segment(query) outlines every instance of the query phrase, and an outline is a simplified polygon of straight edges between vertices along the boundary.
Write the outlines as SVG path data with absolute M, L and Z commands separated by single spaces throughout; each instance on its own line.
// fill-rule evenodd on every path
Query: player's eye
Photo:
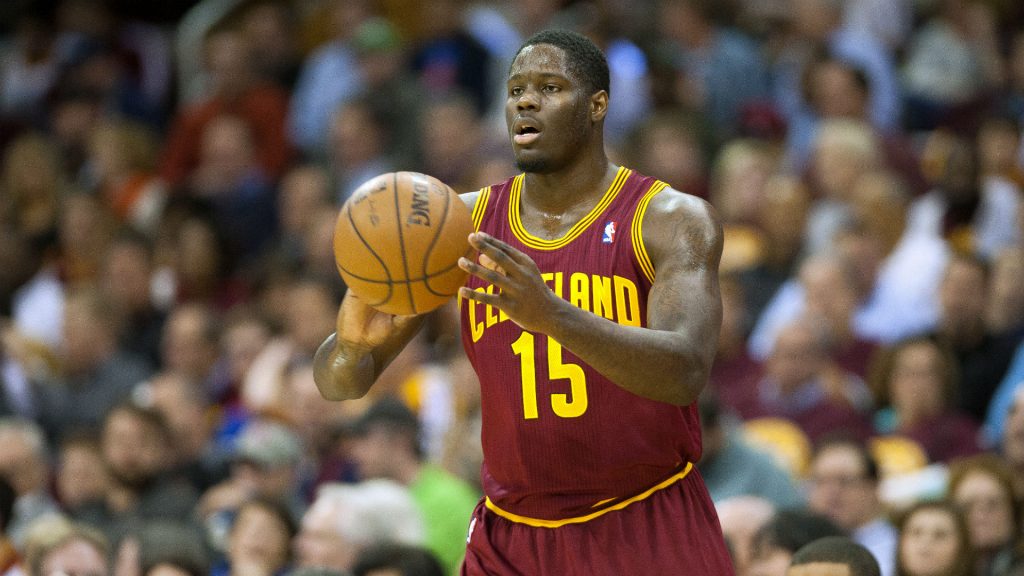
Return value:
M 552 84 L 548 84 L 543 87 L 543 91 L 550 93 L 557 92 L 561 89 L 558 85 Z
M 518 86 L 514 86 L 509 88 L 509 95 L 512 96 L 517 97 L 523 94 L 524 90 L 522 87 Z

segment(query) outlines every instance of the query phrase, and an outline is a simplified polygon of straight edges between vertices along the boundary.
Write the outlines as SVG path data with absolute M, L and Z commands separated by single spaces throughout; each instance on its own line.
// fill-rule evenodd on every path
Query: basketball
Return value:
M 472 251 L 467 239 L 473 228 L 470 212 L 456 192 L 436 178 L 416 172 L 394 172 L 377 176 L 362 184 L 342 206 L 335 229 L 333 245 L 337 269 L 348 288 L 369 305 L 383 312 L 399 315 L 424 313 L 439 307 L 455 295 L 468 276 L 457 264 L 459 257 L 469 256 Z

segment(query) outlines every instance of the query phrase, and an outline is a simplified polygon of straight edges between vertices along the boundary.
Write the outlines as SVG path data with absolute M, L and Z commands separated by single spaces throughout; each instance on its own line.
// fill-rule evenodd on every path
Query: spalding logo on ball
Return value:
M 339 272 L 349 289 L 369 305 L 383 312 L 399 315 L 424 313 L 439 307 L 449 300 L 465 282 L 467 274 L 456 265 L 459 258 L 473 253 L 466 237 L 474 230 L 470 212 L 456 192 L 432 176 L 414 172 L 394 172 L 377 176 L 362 184 L 342 206 L 334 233 L 334 253 Z

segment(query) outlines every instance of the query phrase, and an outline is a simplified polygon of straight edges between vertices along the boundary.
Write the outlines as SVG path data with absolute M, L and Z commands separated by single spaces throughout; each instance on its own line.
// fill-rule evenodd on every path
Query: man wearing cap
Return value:
M 418 417 L 397 399 L 383 398 L 369 408 L 353 425 L 352 455 L 363 479 L 384 478 L 396 481 L 408 488 L 423 517 L 426 534 L 426 547 L 436 554 L 450 574 L 456 574 L 465 551 L 466 521 L 481 496 L 466 483 L 440 468 L 424 462 Z

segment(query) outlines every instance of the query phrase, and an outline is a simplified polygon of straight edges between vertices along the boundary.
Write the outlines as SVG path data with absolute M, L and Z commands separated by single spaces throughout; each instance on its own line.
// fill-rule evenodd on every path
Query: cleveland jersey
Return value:
M 459 300 L 463 344 L 480 380 L 482 399 L 483 484 L 487 507 L 508 518 L 540 526 L 557 526 L 564 520 L 583 521 L 611 508 L 622 508 L 685 475 L 700 456 L 700 431 L 695 406 L 681 407 L 646 399 L 618 387 L 547 335 L 525 331 L 495 308 L 467 300 Z M 631 326 L 646 326 L 647 302 L 655 272 L 642 241 L 642 219 L 649 202 L 667 184 L 620 167 L 615 179 L 598 204 L 560 239 L 546 240 L 529 234 L 519 216 L 524 175 L 482 190 L 472 213 L 475 226 L 532 257 L 549 287 L 562 298 L 609 321 Z M 479 291 L 494 291 L 494 287 L 471 275 L 466 286 Z

